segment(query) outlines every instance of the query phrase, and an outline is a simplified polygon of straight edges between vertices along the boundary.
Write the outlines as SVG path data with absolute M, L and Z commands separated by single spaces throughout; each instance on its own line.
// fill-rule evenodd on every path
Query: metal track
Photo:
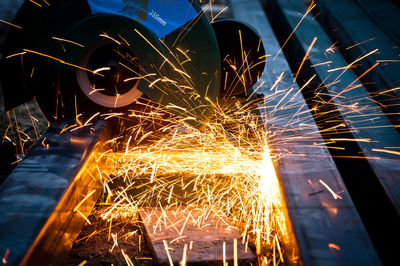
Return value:
M 318 23 L 311 14 L 303 19 L 301 26 L 297 28 L 283 50 L 288 59 L 293 72 L 296 72 L 302 59 L 306 56 L 306 52 L 315 38 L 316 42 L 313 46 L 312 51 L 298 76 L 297 82 L 302 86 L 315 74 L 316 78 L 302 91 L 306 97 L 309 108 L 317 107 L 316 99 L 333 103 L 318 112 L 327 112 L 327 116 L 321 116 L 315 112 L 314 117 L 321 131 L 340 124 L 342 133 L 325 134 L 324 138 L 327 143 L 334 138 L 354 141 L 337 141 L 337 144 L 345 150 L 330 149 L 330 153 L 348 190 L 363 223 L 382 262 L 387 264 L 396 257 L 395 247 L 388 242 L 385 236 L 392 235 L 398 236 L 400 187 L 400 167 L 398 155 L 384 152 L 386 147 L 400 147 L 400 137 L 398 132 L 362 83 L 357 78 L 353 71 L 328 72 L 329 69 L 344 69 L 351 62 L 346 62 L 340 53 L 336 52 L 326 55 L 326 49 L 335 46 Z M 268 15 L 273 25 L 276 34 L 282 45 L 293 31 L 307 9 L 306 5 L 300 1 L 268 0 L 265 6 Z M 358 113 L 350 112 L 348 108 L 353 103 L 360 107 Z M 378 48 L 384 50 L 389 49 L 387 45 L 379 42 Z M 348 8 L 353 11 L 357 8 L 349 4 Z M 334 84 L 337 79 L 340 73 L 340 83 Z M 337 10 L 332 5 L 329 10 Z M 322 63 L 330 61 L 329 66 Z M 347 3 L 353 1 L 338 1 Z M 392 75 L 397 69 L 392 69 Z M 347 9 L 344 13 L 352 12 Z M 327 122 L 334 119 L 336 122 Z M 364 50 L 365 54 L 370 50 Z
M 88 216 L 102 189 L 99 166 L 101 166 L 101 171 L 107 171 L 107 164 L 102 154 L 107 148 L 106 142 L 110 137 L 110 131 L 106 122 L 99 120 L 90 126 L 71 132 L 60 133 L 67 126 L 73 124 L 68 121 L 60 121 L 53 123 L 42 137 L 25 158 L 7 178 L 0 188 L 0 254 L 8 254 L 4 259 L 8 265 L 56 265 L 62 263 L 67 253 L 85 222 L 84 216 Z M 77 205 L 84 199 L 83 203 Z
M 282 157 L 277 163 L 280 180 L 295 238 L 298 245 L 301 261 L 306 265 L 334 265 L 367 264 L 380 265 L 379 260 L 371 242 L 336 166 L 328 150 L 324 145 L 317 146 L 307 145 L 301 140 L 306 136 L 312 136 L 312 140 L 317 143 L 323 143 L 323 139 L 318 132 L 317 125 L 308 121 L 313 121 L 311 112 L 307 110 L 307 105 L 302 95 L 297 93 L 300 89 L 298 85 L 293 82 L 292 72 L 284 54 L 280 53 L 274 60 L 268 60 L 264 74 L 261 79 L 265 84 L 266 89 L 259 92 L 264 94 L 267 98 L 273 97 L 276 104 L 270 103 L 270 108 L 266 110 L 268 118 L 267 124 L 272 136 L 277 132 L 290 132 L 286 138 L 294 138 L 293 132 L 297 132 L 298 142 L 284 143 L 285 136 L 281 134 L 277 138 L 284 140 L 279 143 L 272 140 L 272 149 L 276 152 L 289 151 L 289 155 Z M 233 11 L 235 18 L 244 19 L 259 31 L 266 47 L 266 53 L 275 56 L 281 48 L 265 15 L 262 5 L 258 1 L 231 0 Z M 290 94 L 281 93 L 279 98 L 269 90 L 274 84 L 281 73 L 285 74 L 280 89 L 284 89 Z M 298 103 L 294 108 L 276 108 L 282 97 L 293 99 Z M 341 200 L 335 200 L 319 181 L 320 179 L 336 191 L 343 191 Z M 329 247 L 330 243 L 340 246 L 340 252 L 336 252 Z M 295 113 L 300 113 L 295 122 L 290 121 Z M 302 110 L 298 110 L 299 106 L 304 106 Z M 308 124 L 305 129 L 301 124 Z M 316 194 L 315 191 L 324 191 Z M 295 88 L 289 93 L 291 87 Z M 271 8 L 271 12 L 277 11 Z

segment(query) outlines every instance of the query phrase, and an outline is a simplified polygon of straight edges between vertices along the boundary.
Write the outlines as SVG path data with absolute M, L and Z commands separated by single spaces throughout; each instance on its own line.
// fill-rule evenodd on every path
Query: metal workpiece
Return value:
M 400 31 L 398 26 L 400 22 L 400 9 L 395 5 L 397 1 L 383 0 L 379 1 L 369 0 L 355 0 L 353 1 L 341 0 L 336 1 L 328 0 L 323 1 L 316 1 L 317 4 L 312 13 L 320 13 L 316 18 L 326 33 L 331 39 L 336 41 L 336 48 L 341 51 L 348 63 L 351 63 L 367 53 L 373 52 L 363 60 L 363 64 L 358 65 L 354 70 L 357 75 L 364 84 L 365 88 L 370 92 L 374 100 L 380 103 L 382 107 L 382 111 L 386 113 L 393 124 L 397 124 L 400 119 L 400 108 L 398 102 L 400 95 L 399 90 L 396 90 L 400 85 L 399 75 L 400 71 L 400 66 L 398 62 L 399 52 Z
M 107 141 L 110 137 L 110 129 L 108 123 L 102 120 L 98 120 L 90 125 L 73 131 L 68 130 L 63 132 L 67 126 L 75 124 L 68 121 L 58 121 L 53 123 L 25 158 L 7 178 L 0 188 L 0 254 L 7 255 L 3 259 L 9 265 L 55 265 L 62 262 L 85 222 L 85 218 L 91 211 L 102 189 L 101 174 L 108 171 L 108 164 L 104 153 L 108 148 Z
M 388 195 L 391 203 L 398 213 L 400 213 L 400 183 L 397 182 L 400 175 L 400 165 L 392 162 L 397 159 L 394 154 L 379 152 L 386 147 L 396 147 L 400 146 L 400 136 L 389 120 L 381 110 L 379 104 L 375 102 L 364 85 L 358 80 L 357 75 L 350 70 L 340 74 L 340 83 L 327 86 L 329 90 L 327 94 L 335 105 L 343 120 L 349 128 L 349 136 L 354 139 L 366 139 L 373 140 L 373 142 L 358 142 L 359 149 L 366 157 L 365 161 L 367 161 L 371 168 L 370 174 L 375 174 Z M 289 50 L 291 50 L 291 60 L 298 62 L 305 54 L 313 38 L 317 38 L 309 62 L 314 66 L 303 71 L 301 77 L 302 83 L 316 73 L 320 81 L 312 86 L 317 87 L 323 81 L 324 84 L 333 84 L 339 74 L 334 74 L 328 70 L 347 67 L 346 61 L 340 53 L 333 53 L 328 56 L 324 54 L 326 48 L 334 45 L 319 24 L 309 15 L 303 19 L 302 26 L 295 32 L 293 37 L 287 44 Z M 279 23 L 281 32 L 290 32 L 296 25 L 306 11 L 306 5 L 293 1 L 289 1 L 271 0 L 270 7 L 278 7 L 284 12 L 281 18 L 285 18 L 289 24 L 289 28 L 285 29 L 284 23 Z M 348 112 L 350 103 L 360 107 L 359 111 L 360 117 Z M 348 88 L 351 86 L 355 86 L 350 90 L 343 92 L 343 88 Z M 328 60 L 330 61 L 329 66 L 323 63 Z M 339 97 L 335 97 L 335 95 L 342 95 L 347 98 Z M 297 14 L 295 11 L 301 11 Z M 276 2 L 275 6 L 272 2 Z M 373 158 L 381 158 L 378 160 Z
M 257 91 L 265 96 L 266 105 L 260 108 L 270 135 L 269 143 L 273 152 L 285 154 L 277 160 L 276 166 L 283 195 L 294 236 L 288 245 L 296 244 L 292 263 L 301 263 L 305 265 L 380 265 L 380 262 L 358 213 L 326 145 L 311 146 L 306 144 L 309 139 L 318 144 L 324 142 L 305 100 L 297 83 L 293 81 L 292 71 L 265 13 L 260 1 L 231 0 L 233 14 L 235 18 L 241 19 L 253 26 L 260 34 L 265 46 L 266 54 L 272 54 L 271 59 L 267 58 L 266 66 L 273 71 L 265 71 L 258 82 L 264 82 L 264 86 Z M 334 199 L 324 187 L 321 181 L 336 191 L 341 191 L 341 199 Z M 282 74 L 282 79 L 279 85 L 280 94 L 270 90 Z M 286 100 L 283 104 L 282 99 L 291 99 L 289 104 Z M 340 251 L 331 248 L 339 246 Z
M 387 263 L 396 258 L 395 249 L 387 240 L 386 235 L 398 236 L 400 187 L 399 179 L 400 173 L 400 166 L 397 162 L 398 156 L 385 152 L 385 147 L 398 147 L 400 143 L 400 136 L 378 104 L 369 93 L 365 85 L 360 82 L 358 76 L 352 71 L 342 71 L 334 72 L 330 69 L 344 69 L 349 65 L 340 53 L 336 52 L 328 53 L 327 48 L 335 46 L 312 14 L 303 17 L 308 7 L 301 2 L 292 0 L 268 0 L 266 6 L 267 12 L 273 24 L 276 33 L 282 44 L 302 19 L 301 27 L 297 28 L 283 50 L 291 65 L 292 71 L 296 72 L 302 59 L 307 56 L 308 60 L 304 63 L 303 68 L 297 78 L 298 83 L 302 86 L 314 75 L 314 80 L 303 90 L 303 94 L 308 95 L 307 103 L 310 109 L 318 105 L 312 96 L 317 93 L 321 94 L 320 99 L 334 104 L 324 107 L 320 107 L 319 117 L 314 117 L 320 129 L 333 127 L 334 123 L 341 124 L 342 132 L 336 132 L 334 137 L 329 134 L 324 134 L 325 142 L 329 142 L 330 138 L 337 138 L 337 145 L 344 149 L 330 149 L 330 153 L 350 194 L 363 223 L 382 262 Z M 384 50 L 388 47 L 382 44 L 377 46 Z M 353 107 L 357 110 L 357 114 L 348 110 Z M 342 139 L 352 139 L 352 142 L 339 141 Z M 336 122 L 330 122 L 333 113 Z M 392 69 L 392 76 L 397 71 Z
M 169 207 L 162 208 L 158 207 L 153 207 L 141 208 L 139 211 L 140 218 L 144 226 L 144 229 L 156 261 L 160 265 L 171 265 L 169 257 L 174 265 L 180 265 L 182 256 L 183 245 L 179 241 L 175 242 L 174 240 L 182 236 L 175 228 L 182 228 L 182 232 L 187 241 L 191 243 L 190 255 L 186 265 L 217 265 L 224 262 L 221 258 L 222 247 L 226 245 L 226 263 L 233 264 L 234 258 L 234 254 L 233 250 L 235 244 L 237 249 L 237 261 L 238 265 L 250 265 L 256 263 L 256 255 L 242 243 L 240 233 L 230 222 L 211 212 L 199 223 L 194 219 L 205 214 L 201 207 L 193 207 L 189 208 Z M 168 241 L 170 250 L 168 254 L 165 251 L 164 241 Z M 160 224 L 159 217 L 165 217 L 168 222 Z M 187 224 L 186 217 L 192 217 Z M 162 230 L 153 230 L 158 227 L 162 227 Z M 199 230 L 199 226 L 204 226 L 204 229 Z

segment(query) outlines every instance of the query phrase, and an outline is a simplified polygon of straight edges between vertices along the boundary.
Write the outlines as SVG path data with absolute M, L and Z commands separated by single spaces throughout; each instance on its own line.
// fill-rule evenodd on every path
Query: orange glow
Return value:
M 41 144 L 45 149 L 49 149 L 49 144 L 46 144 L 45 142 L 46 138 L 44 138 L 41 143 Z
M 311 50 L 317 40 L 317 37 L 314 37 L 314 38 L 309 46 L 307 51 L 301 62 L 296 74 L 294 78 L 294 82 L 296 81 L 300 71 L 304 63 L 307 59 L 309 56 Z
M 335 200 L 336 199 L 342 199 L 342 197 L 335 193 L 325 182 L 320 179 L 319 182 L 331 193 Z
M 163 197 L 168 205 L 186 207 L 201 206 L 205 214 L 211 211 L 220 215 L 222 220 L 228 216 L 232 216 L 233 224 L 242 231 L 244 240 L 257 243 L 257 252 L 261 259 L 265 254 L 265 250 L 276 250 L 277 260 L 283 261 L 281 237 L 286 234 L 286 219 L 283 210 L 282 198 L 273 161 L 267 140 L 266 132 L 257 127 L 257 115 L 243 112 L 243 119 L 248 120 L 242 123 L 243 127 L 250 127 L 246 130 L 234 135 L 237 139 L 228 139 L 224 128 L 218 123 L 208 125 L 208 130 L 202 131 L 181 124 L 169 134 L 149 144 L 138 146 L 144 137 L 137 138 L 135 134 L 129 135 L 122 152 L 115 152 L 108 155 L 115 165 L 112 176 L 122 177 L 126 185 L 110 190 L 114 178 L 105 181 L 105 189 L 112 192 L 111 196 L 106 199 L 108 203 L 102 211 L 101 218 L 110 222 L 117 217 L 132 217 L 141 206 L 148 206 L 148 201 L 155 197 Z M 190 216 L 190 210 L 188 209 L 189 215 L 182 220 L 182 226 L 176 229 L 182 234 Z M 181 192 L 190 200 L 186 203 L 181 202 L 182 198 Z M 164 243 L 166 251 L 168 251 L 168 243 Z M 140 193 L 132 192 L 136 190 Z M 148 134 L 143 132 L 144 136 Z
M 4 264 L 7 264 L 7 259 L 10 252 L 9 248 L 7 248 L 4 255 L 2 259 L 2 263 Z
M 329 243 L 328 246 L 329 248 L 339 251 L 341 250 L 340 246 L 337 245 L 333 243 Z

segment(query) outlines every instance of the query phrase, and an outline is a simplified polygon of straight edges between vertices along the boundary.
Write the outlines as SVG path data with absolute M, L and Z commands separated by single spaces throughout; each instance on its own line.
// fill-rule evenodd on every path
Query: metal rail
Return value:
M 344 0 L 335 1 L 329 0 L 325 1 L 316 1 L 318 5 L 315 11 L 320 13 L 317 17 L 317 19 L 330 37 L 337 42 L 337 47 L 344 53 L 342 53 L 349 62 L 354 61 L 362 55 L 379 48 L 377 52 L 365 58 L 362 63 L 354 69 L 358 76 L 363 75 L 362 80 L 375 99 L 379 101 L 383 104 L 383 111 L 387 113 L 389 118 L 396 124 L 400 118 L 400 108 L 398 101 L 400 94 L 400 90 L 389 90 L 400 86 L 399 74 L 400 72 L 400 66 L 397 59 L 399 54 L 398 47 L 400 39 L 399 31 L 397 26 L 400 22 L 400 11 L 391 1 L 387 0 L 378 1 L 368 0 L 361 1 L 357 0 L 352 1 Z M 371 71 L 366 71 L 377 63 L 379 64 Z M 380 94 L 383 90 L 388 92 Z
M 313 82 L 303 89 L 303 94 L 307 95 L 307 103 L 311 109 L 317 106 L 319 99 L 331 104 L 326 107 L 320 107 L 319 113 L 314 113 L 314 118 L 321 130 L 333 127 L 340 124 L 341 132 L 336 132 L 332 135 L 328 134 L 324 135 L 325 142 L 329 142 L 336 138 L 336 145 L 344 148 L 343 150 L 337 149 L 330 149 L 330 153 L 336 164 L 343 180 L 357 209 L 382 262 L 387 263 L 395 259 L 395 248 L 389 244 L 385 236 L 392 234 L 398 235 L 400 192 L 400 183 L 398 179 L 400 175 L 400 166 L 397 155 L 384 152 L 386 147 L 400 147 L 400 137 L 398 132 L 370 95 L 367 90 L 352 71 L 342 71 L 332 72 L 328 69 L 345 69 L 348 64 L 340 53 L 335 52 L 327 55 L 326 49 L 335 46 L 311 14 L 303 18 L 301 26 L 297 28 L 292 37 L 286 44 L 284 51 L 294 73 L 298 69 L 299 65 L 313 41 L 316 40 L 297 80 L 300 86 L 304 86 L 307 81 L 315 75 Z M 306 12 L 307 7 L 300 1 L 267 0 L 266 9 L 276 33 L 282 44 L 295 28 Z M 357 113 L 348 110 L 353 104 L 357 104 Z M 380 47 L 384 50 L 388 48 L 383 43 Z M 323 63 L 330 61 L 329 66 Z M 327 115 L 319 115 L 325 111 Z M 340 139 L 352 141 L 340 141 Z
M 107 164 L 102 154 L 107 148 L 106 142 L 110 137 L 110 131 L 106 121 L 99 120 L 90 126 L 71 132 L 60 133 L 67 127 L 68 121 L 62 121 L 54 122 L 25 158 L 7 178 L 0 188 L 0 254 L 8 254 L 4 259 L 8 265 L 55 265 L 62 263 L 67 253 L 85 222 L 84 216 L 88 216 L 102 189 L 100 173 L 107 170 Z M 97 166 L 102 166 L 100 171 Z
M 281 157 L 277 163 L 277 168 L 291 223 L 298 246 L 301 260 L 306 265 L 332 265 L 369 264 L 380 265 L 379 260 L 376 254 L 345 185 L 329 152 L 325 145 L 314 146 L 305 144 L 301 139 L 307 136 L 317 143 L 323 143 L 323 139 L 320 134 L 302 95 L 297 93 L 300 89 L 298 85 L 293 82 L 292 72 L 282 52 L 275 57 L 281 48 L 260 3 L 256 1 L 232 0 L 233 13 L 236 18 L 245 20 L 259 31 L 265 44 L 266 53 L 276 58 L 267 60 L 266 68 L 260 81 L 265 83 L 266 89 L 259 92 L 264 94 L 267 99 L 273 97 L 275 101 L 267 106 L 266 112 L 268 128 L 273 136 L 274 132 L 289 132 L 287 139 L 299 137 L 297 142 L 284 143 L 285 138 L 282 133 L 278 138 L 282 140 L 278 143 L 271 140 L 272 148 L 275 152 L 288 151 L 288 155 Z M 278 89 L 285 90 L 279 98 L 268 89 L 274 85 L 280 73 L 284 73 L 282 82 L 285 86 Z M 280 102 L 283 96 L 299 103 L 293 108 L 277 108 L 276 104 Z M 336 191 L 343 191 L 341 200 L 334 199 L 318 180 L 323 181 Z M 331 244 L 340 246 L 340 252 L 330 249 Z M 293 114 L 299 114 L 293 122 Z M 322 189 L 323 193 L 313 193 Z M 301 124 L 308 124 L 305 129 Z M 303 106 L 302 110 L 298 110 L 299 106 Z

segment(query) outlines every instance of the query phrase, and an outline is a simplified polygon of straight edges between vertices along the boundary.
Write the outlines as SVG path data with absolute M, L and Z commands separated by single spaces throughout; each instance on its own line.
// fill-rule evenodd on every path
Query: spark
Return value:
M 70 40 L 64 39 L 57 37 L 53 37 L 55 36 L 51 37 L 53 39 L 58 41 L 70 43 L 83 48 L 85 46 L 83 45 L 78 43 Z
M 105 33 L 99 34 L 100 37 L 103 37 L 109 39 L 114 42 L 118 44 L 119 45 L 121 45 L 121 43 L 117 40 L 113 38 Z
M 329 47 L 325 50 L 325 53 L 329 54 L 333 54 L 335 52 L 334 49 L 334 48 L 336 44 L 336 42 L 334 43 Z
M 78 210 L 76 210 L 74 211 L 81 215 L 81 217 L 85 219 L 85 221 L 89 224 L 91 224 L 90 220 L 80 211 Z
M 241 30 L 239 30 L 238 33 L 239 33 L 239 37 L 241 50 L 242 63 L 242 67 L 244 67 L 245 62 L 244 55 L 243 44 Z M 242 80 L 242 83 L 245 84 L 244 78 L 243 78 L 239 80 Z
M 224 12 L 229 8 L 227 6 L 225 7 L 218 13 L 212 18 L 211 23 L 213 23 L 216 18 L 217 18 Z
M 42 5 L 32 0 L 29 0 L 30 2 L 40 7 L 42 7 Z
M 329 243 L 328 246 L 329 248 L 334 249 L 338 251 L 342 250 L 341 249 L 339 245 L 338 247 L 338 245 L 333 243 Z
M 81 124 L 78 126 L 77 126 L 70 130 L 70 132 L 73 132 L 81 129 L 92 125 L 92 123 L 84 123 L 86 124 Z
M 14 24 L 1 19 L 0 18 L 0 22 L 4 23 L 17 28 L 20 29 L 22 29 L 22 27 Z
M 378 152 L 393 154 L 396 155 L 399 155 L 400 157 L 400 152 L 394 151 L 383 149 L 378 149 L 374 148 L 370 150 Z
M 8 59 L 19 55 L 23 55 L 27 53 L 25 51 L 23 52 L 17 53 L 10 55 L 9 55 L 5 58 Z
M 68 65 L 73 67 L 87 71 L 100 76 L 104 77 L 104 76 L 98 73 L 93 73 L 93 71 L 89 69 L 73 64 L 67 62 L 63 60 L 46 54 L 31 50 L 27 49 L 23 49 L 23 51 L 39 55 L 57 61 L 62 64 Z
M 173 66 L 173 69 L 178 69 L 170 62 L 171 61 L 167 59 L 164 54 L 159 51 L 146 37 L 136 29 L 133 30 L 141 37 L 156 51 L 167 63 L 171 65 L 172 68 Z
M 377 66 L 380 64 L 378 62 L 376 63 L 359 76 L 350 84 L 344 89 L 339 93 L 336 95 L 331 99 L 327 102 L 331 102 L 332 101 L 340 95 L 353 89 L 357 87 L 352 87 L 353 84 L 359 80 L 365 75 Z
M 389 59 L 386 59 L 382 60 L 377 60 L 375 61 L 381 63 L 390 62 L 400 62 L 400 60 Z
M 95 190 L 92 191 L 85 196 L 76 206 L 74 209 L 74 212 L 76 212 L 83 203 L 84 202 L 93 194 L 97 191 Z
M 11 249 L 7 248 L 4 255 L 2 259 L 2 263 L 5 264 L 7 264 L 7 259 L 10 252 L 10 250 Z
M 184 55 L 187 61 L 191 61 L 191 58 L 186 54 L 190 51 L 184 51 L 180 48 L 178 47 L 175 49 L 180 52 L 180 53 Z
M 41 144 L 46 150 L 49 149 L 49 144 L 46 144 L 45 142 L 46 138 L 44 138 L 41 143 Z
M 135 257 L 136 260 L 151 260 L 154 258 L 148 257 Z
M 300 71 L 304 63 L 307 59 L 309 55 L 312 48 L 317 40 L 317 37 L 314 37 L 306 53 L 301 62 L 293 81 L 294 82 L 296 81 Z
M 93 120 L 94 118 L 100 114 L 100 112 L 98 112 L 94 114 L 82 125 L 85 126 L 89 125 L 89 122 Z
M 394 88 L 377 93 L 379 94 L 384 94 L 399 90 L 400 90 L 400 87 L 395 87 L 397 88 Z
M 145 79 L 146 77 L 155 76 L 157 75 L 154 73 L 151 73 L 141 76 L 129 78 L 125 79 L 124 82 L 126 82 L 137 79 Z
M 121 249 L 121 251 L 126 262 L 128 266 L 134 266 L 133 262 L 131 260 L 127 254 L 125 253 L 123 249 Z
M 331 193 L 335 200 L 336 199 L 342 199 L 342 197 L 335 193 L 325 182 L 320 179 L 319 178 L 319 182 Z
M 118 33 L 118 37 L 122 39 L 124 43 L 128 46 L 130 46 L 130 45 L 125 38 L 124 38 L 119 34 Z
M 78 266 L 82 266 L 86 264 L 87 264 L 87 260 L 83 260 L 82 262 L 78 264 Z
M 175 71 L 181 74 L 186 76 L 186 77 L 190 78 L 190 77 L 186 72 L 179 69 L 174 68 L 174 72 Z
M 314 67 L 324 65 L 330 64 L 333 62 L 331 61 L 327 61 L 325 62 L 324 62 L 312 65 L 309 67 Z
M 108 67 L 101 67 L 103 68 L 99 68 L 93 71 L 94 74 L 98 74 L 96 73 L 103 71 L 108 71 L 112 68 Z
M 237 239 L 235 238 L 233 242 L 233 251 L 234 255 L 233 253 L 234 257 L 234 266 L 238 266 L 238 261 L 237 246 Z
M 270 91 L 273 91 L 275 87 L 277 87 L 278 84 L 283 80 L 284 72 L 282 72 L 278 77 L 271 88 L 270 87 Z
M 371 139 L 359 139 L 343 138 L 331 138 L 330 140 L 334 142 L 342 141 L 351 142 L 371 142 Z
M 185 242 L 183 250 L 182 259 L 180 263 L 181 266 L 186 266 L 187 258 L 187 245 Z
M 376 39 L 374 36 L 373 38 L 366 40 L 350 46 L 345 49 L 348 50 L 357 46 L 365 43 Z
M 188 214 L 186 219 L 179 233 L 179 235 L 182 235 L 185 227 L 189 219 L 191 212 L 188 213 L 190 214 Z
M 295 32 L 300 25 L 301 23 L 308 14 L 313 10 L 316 5 L 313 0 L 311 2 L 308 8 L 305 13 L 300 20 L 293 30 L 289 36 L 280 48 L 277 53 L 274 57 L 273 59 L 274 61 L 286 45 L 287 43 Z
M 167 241 L 164 239 L 163 242 L 165 250 L 167 254 L 168 259 L 171 266 L 172 266 L 174 265 L 172 259 L 170 255 Z
M 223 266 L 225 266 L 226 262 L 226 243 L 224 240 L 223 245 Z
M 70 125 L 70 126 L 65 125 L 65 127 L 61 130 L 59 134 L 61 134 L 76 126 L 75 123 L 74 125 Z

